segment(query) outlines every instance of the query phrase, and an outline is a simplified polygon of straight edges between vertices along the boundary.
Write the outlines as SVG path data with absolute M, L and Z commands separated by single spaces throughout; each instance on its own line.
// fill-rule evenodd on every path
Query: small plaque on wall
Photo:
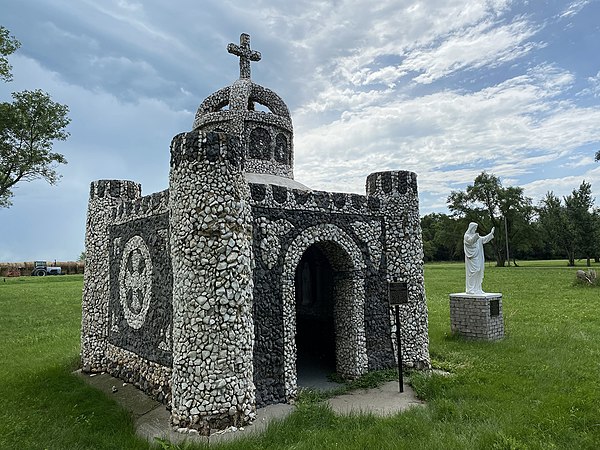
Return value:
M 494 299 L 490 301 L 490 316 L 499 316 L 500 314 L 499 299 Z
M 408 282 L 388 282 L 388 297 L 390 305 L 395 305 L 404 304 L 408 303 Z

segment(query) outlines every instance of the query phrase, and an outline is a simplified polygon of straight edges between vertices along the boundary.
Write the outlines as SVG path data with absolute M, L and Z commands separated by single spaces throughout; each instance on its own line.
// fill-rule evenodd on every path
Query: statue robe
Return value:
M 485 261 L 483 245 L 491 240 L 493 237 L 492 233 L 482 237 L 474 231 L 476 227 L 470 226 L 464 236 L 465 265 L 466 267 L 466 293 L 471 294 L 483 294 L 482 285 L 484 274 Z

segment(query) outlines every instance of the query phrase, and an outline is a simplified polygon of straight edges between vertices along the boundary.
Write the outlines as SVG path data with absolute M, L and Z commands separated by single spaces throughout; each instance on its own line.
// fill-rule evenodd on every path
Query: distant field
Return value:
M 27 262 L 13 262 L 9 263 L 5 262 L 0 262 L 0 277 L 23 276 L 30 276 L 34 268 L 34 261 L 29 261 Z M 56 261 L 58 262 L 51 261 L 47 261 L 48 265 L 61 267 L 63 274 L 82 274 L 84 269 L 84 262 L 80 261 Z
M 462 264 L 426 264 L 426 287 L 429 312 L 430 350 L 434 365 L 453 373 L 450 377 L 412 373 L 409 377 L 417 391 L 428 403 L 427 407 L 384 419 L 369 417 L 338 417 L 319 402 L 303 402 L 289 418 L 270 427 L 264 435 L 217 448 L 257 449 L 270 448 L 308 449 L 323 448 L 356 449 L 595 449 L 600 448 L 600 289 L 574 286 L 574 270 L 563 261 L 549 263 L 523 262 L 519 268 L 486 267 L 484 290 L 502 293 L 507 337 L 502 343 L 467 342 L 450 335 L 448 293 L 464 291 L 464 269 Z M 131 420 L 117 405 L 70 374 L 78 362 L 82 276 L 10 278 L 0 284 L 0 448 L 99 449 L 149 448 L 148 444 L 134 437 Z

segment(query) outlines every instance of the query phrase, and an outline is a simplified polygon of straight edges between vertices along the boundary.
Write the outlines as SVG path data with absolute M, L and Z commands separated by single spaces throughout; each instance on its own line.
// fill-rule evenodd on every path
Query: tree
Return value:
M 567 257 L 569 266 L 575 266 L 575 261 L 576 247 L 575 243 L 573 225 L 568 216 L 566 210 L 561 201 L 552 191 L 549 191 L 541 202 L 538 211 L 540 224 L 545 233 L 545 240 L 549 243 L 552 248 L 553 252 L 559 250 Z
M 584 181 L 578 189 L 574 189 L 570 195 L 564 197 L 564 203 L 556 196 L 552 192 L 548 192 L 538 208 L 540 224 L 546 233 L 546 238 L 554 247 L 559 248 L 567 257 L 569 266 L 574 266 L 576 257 L 586 257 L 587 266 L 591 266 L 591 257 L 598 258 L 600 233 L 600 219 L 597 211 L 593 209 L 594 200 L 591 194 L 591 184 Z
M 51 184 L 55 184 L 61 176 L 55 170 L 57 164 L 66 164 L 67 162 L 63 155 L 52 151 L 53 140 L 66 140 L 70 134 L 64 130 L 71 120 L 67 117 L 68 107 L 52 101 L 48 94 L 40 90 L 12 93 L 14 103 L 0 102 L 0 207 L 7 207 L 11 205 L 10 199 L 13 195 L 12 188 L 15 184 L 21 181 L 31 181 L 37 179 L 44 179 Z
M 521 187 L 503 187 L 498 177 L 483 172 L 475 178 L 473 185 L 467 186 L 466 191 L 453 191 L 448 198 L 449 208 L 455 216 L 464 218 L 469 222 L 477 222 L 480 226 L 480 232 L 488 233 L 493 226 L 497 230 L 494 238 L 490 243 L 498 267 L 504 266 L 509 256 L 507 250 L 509 246 L 506 241 L 507 235 L 509 244 L 515 249 L 525 248 L 528 244 L 532 231 L 529 226 L 534 212 L 531 199 L 525 196 Z
M 18 182 L 42 179 L 53 185 L 61 178 L 56 169 L 57 165 L 68 163 L 62 154 L 52 152 L 53 141 L 66 140 L 70 134 L 64 130 L 70 122 L 68 116 L 68 107 L 52 101 L 48 94 L 40 90 L 12 93 L 13 103 L 0 102 L 0 208 L 10 206 L 13 195 L 12 189 Z M 4 27 L 0 27 L 0 77 L 5 81 L 10 81 L 12 77 L 6 56 L 14 52 L 21 45 Z
M 567 219 L 572 223 L 573 240 L 579 255 L 586 258 L 587 266 L 591 265 L 590 257 L 594 257 L 597 249 L 597 219 L 593 211 L 594 201 L 591 192 L 591 184 L 583 181 L 579 188 L 564 198 Z
M 463 244 L 463 236 L 466 226 L 463 220 L 457 219 L 441 213 L 432 213 L 421 217 L 421 223 L 425 261 L 446 261 L 459 260 L 461 256 Z
M 0 25 L 0 79 L 6 82 L 11 81 L 12 77 L 11 70 L 12 68 L 8 61 L 7 56 L 15 52 L 20 46 L 20 42 L 13 37 L 7 29 Z
M 523 189 L 519 187 L 511 187 L 501 188 L 498 197 L 499 203 L 498 208 L 504 220 L 504 234 L 503 239 L 508 238 L 508 245 L 505 240 L 505 247 L 508 253 L 507 258 L 512 257 L 513 265 L 517 266 L 516 259 L 518 255 L 525 255 L 530 252 L 537 240 L 535 229 L 532 225 L 535 210 L 531 199 L 523 195 Z

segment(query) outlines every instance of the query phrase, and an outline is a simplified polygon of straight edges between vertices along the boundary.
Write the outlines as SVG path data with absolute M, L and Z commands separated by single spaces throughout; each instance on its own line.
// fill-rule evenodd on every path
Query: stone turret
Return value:
M 386 223 L 386 236 L 385 253 L 387 264 L 387 282 L 406 282 L 408 286 L 408 304 L 401 306 L 401 333 L 403 352 L 408 356 L 407 365 L 419 368 L 429 367 L 427 308 L 424 285 L 423 252 L 418 199 L 417 176 L 414 172 L 404 171 L 388 171 L 369 174 L 366 184 L 367 198 L 377 198 Z
M 110 276 L 109 265 L 111 246 L 109 227 L 111 223 L 111 208 L 117 206 L 121 203 L 138 199 L 141 195 L 141 185 L 132 181 L 118 180 L 99 180 L 91 183 L 87 215 L 85 243 L 86 255 L 84 277 L 84 287 L 82 303 L 82 326 L 81 349 L 82 367 L 85 372 L 98 372 L 106 370 L 105 357 L 109 325 L 108 307 L 110 296 Z
M 255 418 L 255 390 L 253 380 L 253 353 L 254 331 L 252 315 L 252 232 L 249 190 L 241 169 L 240 145 L 237 138 L 220 133 L 193 131 L 176 135 L 171 144 L 170 194 L 169 201 L 171 237 L 170 248 L 173 272 L 173 354 L 172 391 L 172 421 L 177 427 L 195 428 L 206 434 L 212 428 L 244 425 Z

